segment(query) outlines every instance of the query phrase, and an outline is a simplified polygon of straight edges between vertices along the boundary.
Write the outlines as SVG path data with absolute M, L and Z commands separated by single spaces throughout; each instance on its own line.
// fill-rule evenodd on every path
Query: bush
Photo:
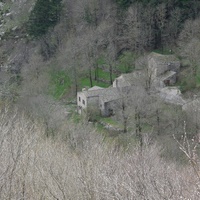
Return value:
M 88 121 L 95 122 L 97 122 L 100 116 L 100 112 L 95 106 L 91 106 L 87 108 L 87 117 Z

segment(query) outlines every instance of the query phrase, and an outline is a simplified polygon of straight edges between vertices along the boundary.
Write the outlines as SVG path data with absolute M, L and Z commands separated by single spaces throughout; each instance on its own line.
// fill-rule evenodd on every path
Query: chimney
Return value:
M 116 79 L 116 86 L 118 89 L 118 79 Z

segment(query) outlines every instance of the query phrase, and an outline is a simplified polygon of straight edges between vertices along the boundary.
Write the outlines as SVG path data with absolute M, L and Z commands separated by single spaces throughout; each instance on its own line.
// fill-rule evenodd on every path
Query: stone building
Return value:
M 117 88 L 110 87 L 108 88 L 103 88 L 96 86 L 93 87 L 87 90 L 83 89 L 82 92 L 78 92 L 77 95 L 77 99 L 78 113 L 80 114 L 88 110 L 89 109 L 93 109 L 100 112 L 102 116 L 109 116 L 113 114 L 115 105 L 115 101 L 119 99 L 120 98 L 120 94 Z
M 176 83 L 177 79 L 178 72 L 180 71 L 180 62 L 177 57 L 176 57 L 173 55 L 164 55 L 152 52 L 152 53 L 149 54 L 148 59 L 148 73 L 152 80 L 153 80 L 157 87 L 159 87 L 163 88 L 163 87 L 172 85 Z

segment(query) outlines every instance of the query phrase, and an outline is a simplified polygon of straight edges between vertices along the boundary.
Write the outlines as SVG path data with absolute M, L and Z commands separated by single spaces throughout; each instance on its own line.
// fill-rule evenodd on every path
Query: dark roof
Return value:
M 101 94 L 101 100 L 104 102 L 108 102 L 119 99 L 120 97 L 120 92 L 118 88 L 115 88 L 111 87 L 109 88 L 108 88 L 104 90 L 103 94 Z

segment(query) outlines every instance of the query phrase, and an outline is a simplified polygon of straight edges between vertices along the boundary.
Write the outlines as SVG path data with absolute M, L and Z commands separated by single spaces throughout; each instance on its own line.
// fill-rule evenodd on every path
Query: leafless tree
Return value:
M 170 199 L 174 200 L 181 199 L 190 199 L 194 200 L 199 198 L 198 189 L 198 177 L 194 177 L 194 173 L 187 165 L 183 166 L 177 165 L 160 157 L 161 148 L 155 144 L 149 143 L 149 139 L 143 136 L 143 151 L 141 152 L 140 145 L 136 145 L 129 144 L 126 150 L 120 148 L 116 149 L 115 142 L 106 142 L 105 138 L 100 134 L 96 134 L 96 130 L 91 126 L 84 123 L 75 125 L 69 121 L 64 124 L 62 132 L 57 132 L 57 137 L 53 139 L 44 137 L 45 133 L 45 129 L 38 122 L 15 110 L 4 107 L 0 114 L 1 119 L 0 122 L 1 131 L 0 138 L 0 157 L 2 162 L 0 164 L 0 195 L 1 199 L 38 199 L 42 198 L 55 199 L 107 199 L 122 199 L 126 198 L 131 199 L 153 199 L 157 200 L 164 199 Z M 196 159 L 190 144 L 192 159 Z M 179 146 L 184 149 L 188 146 Z M 186 141 L 183 145 L 187 145 Z
M 186 128 L 186 123 L 184 123 L 184 134 L 182 136 L 181 140 L 178 140 L 174 135 L 174 138 L 179 146 L 179 149 L 184 153 L 192 167 L 194 171 L 195 176 L 197 177 L 198 181 L 200 181 L 200 165 L 198 153 L 197 148 L 198 150 L 199 144 L 199 135 L 197 135 L 193 138 L 190 141 L 188 138 Z M 199 189 L 199 184 L 197 184 L 197 189 Z

